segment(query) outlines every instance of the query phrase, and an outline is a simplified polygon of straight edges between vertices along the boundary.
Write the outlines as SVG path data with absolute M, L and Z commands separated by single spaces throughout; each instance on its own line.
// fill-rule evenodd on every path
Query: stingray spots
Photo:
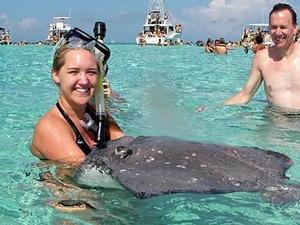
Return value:
M 237 187 L 241 186 L 240 185 L 240 182 L 235 180 L 233 177 L 224 177 L 223 180 L 224 181 L 229 183 Z
M 163 151 L 159 149 L 153 148 L 150 150 L 153 152 L 157 151 L 158 154 L 163 154 Z
M 189 181 L 188 179 L 188 183 L 197 183 L 199 181 L 198 178 L 196 178 L 192 177 Z
M 179 168 L 186 169 L 186 166 L 184 165 L 176 165 L 176 168 Z
M 141 152 L 141 149 L 137 149 L 136 151 L 136 155 L 139 156 Z
M 147 159 L 146 158 L 146 162 L 150 163 L 151 162 L 155 160 L 155 158 L 151 156 Z
M 240 185 L 240 183 L 238 182 L 234 182 L 233 184 L 234 186 L 239 187 Z

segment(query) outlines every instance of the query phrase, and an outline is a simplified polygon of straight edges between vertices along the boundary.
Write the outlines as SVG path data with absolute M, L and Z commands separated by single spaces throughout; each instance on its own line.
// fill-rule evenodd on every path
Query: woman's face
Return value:
M 59 71 L 54 71 L 52 75 L 54 80 L 57 84 L 60 90 L 60 97 L 64 99 L 70 103 L 68 104 L 84 105 L 88 102 L 95 92 L 97 81 L 98 70 L 97 63 L 95 56 L 89 51 L 84 49 L 74 49 L 67 52 L 65 56 L 65 63 Z

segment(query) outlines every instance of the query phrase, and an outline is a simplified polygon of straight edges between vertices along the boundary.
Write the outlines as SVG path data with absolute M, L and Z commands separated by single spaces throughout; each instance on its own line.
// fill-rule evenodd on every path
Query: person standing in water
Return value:
M 261 84 L 264 80 L 264 87 L 268 102 L 272 107 L 281 111 L 300 111 L 300 43 L 295 42 L 295 38 L 297 31 L 297 15 L 290 5 L 283 3 L 279 3 L 274 6 L 269 15 L 269 30 L 274 46 L 258 51 L 255 55 L 253 59 L 251 71 L 248 80 L 242 90 L 237 94 L 225 101 L 224 105 L 244 104 L 250 101 Z
M 110 54 L 109 50 L 106 46 L 76 27 L 67 33 L 58 43 L 54 56 L 52 70 L 52 78 L 59 90 L 59 98 L 56 104 L 38 122 L 34 130 L 31 151 L 33 155 L 41 159 L 47 159 L 63 163 L 69 163 L 76 164 L 83 161 L 97 143 L 97 135 L 98 125 L 94 106 L 90 104 L 91 100 L 95 95 L 97 84 L 97 80 Z M 124 134 L 113 118 L 108 115 L 105 118 L 105 140 L 112 140 L 124 136 Z M 96 128 L 92 129 L 86 124 L 96 124 Z
M 220 38 L 219 40 L 216 40 L 215 45 L 215 52 L 220 55 L 224 55 L 228 53 L 228 51 L 224 38 Z

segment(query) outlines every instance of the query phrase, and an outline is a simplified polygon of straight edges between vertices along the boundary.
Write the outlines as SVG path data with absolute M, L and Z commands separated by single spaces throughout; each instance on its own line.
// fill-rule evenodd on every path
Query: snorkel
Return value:
M 106 62 L 103 62 L 103 58 L 99 58 L 97 62 L 98 62 L 99 70 L 99 75 L 97 79 L 97 83 L 95 96 L 96 116 L 98 120 L 97 143 L 97 147 L 99 148 L 104 147 L 105 134 L 105 130 L 106 124 L 105 125 L 106 118 L 105 103 L 104 92 L 103 81 L 106 73 L 108 69 Z M 95 23 L 94 30 L 94 35 L 95 39 L 101 43 L 105 42 L 104 41 L 105 36 L 106 32 L 106 26 L 104 22 L 99 21 Z

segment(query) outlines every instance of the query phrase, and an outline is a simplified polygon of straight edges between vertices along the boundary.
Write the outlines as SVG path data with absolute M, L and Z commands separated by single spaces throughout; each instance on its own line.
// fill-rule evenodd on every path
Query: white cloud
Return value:
M 22 18 L 18 23 L 18 26 L 22 29 L 30 29 L 35 27 L 38 26 L 38 19 L 36 18 L 28 17 L 24 17 L 26 18 Z
M 3 13 L 0 13 L 0 21 L 4 21 L 8 19 L 7 15 Z
M 8 26 L 9 22 L 9 19 L 7 15 L 3 13 L 0 13 L 0 27 L 4 27 L 4 28 Z

